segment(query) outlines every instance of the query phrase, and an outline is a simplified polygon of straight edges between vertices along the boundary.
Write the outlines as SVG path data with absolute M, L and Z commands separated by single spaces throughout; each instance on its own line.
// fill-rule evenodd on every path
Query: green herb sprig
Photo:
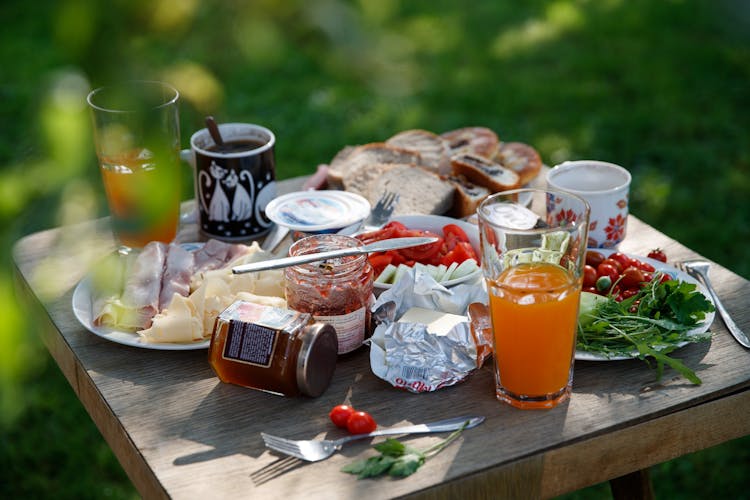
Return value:
M 606 356 L 629 355 L 635 350 L 639 358 L 648 361 L 652 357 L 656 362 L 657 380 L 661 379 L 664 365 L 670 366 L 697 386 L 702 382 L 695 372 L 678 360 L 667 356 L 683 342 L 698 342 L 710 339 L 710 332 L 699 334 L 688 333 L 715 308 L 704 295 L 696 290 L 696 284 L 671 279 L 662 283 L 657 273 L 653 279 L 636 294 L 620 302 L 610 295 L 605 300 L 597 301 L 593 311 L 586 311 L 587 321 L 579 321 L 577 348 L 584 351 L 600 353 Z
M 342 468 L 341 471 L 357 475 L 359 479 L 375 477 L 387 474 L 394 477 L 407 477 L 417 471 L 424 463 L 426 459 L 436 455 L 456 439 L 469 423 L 468 420 L 462 427 L 452 433 L 445 439 L 424 451 L 420 451 L 392 438 L 373 446 L 380 454 L 369 458 L 356 461 Z

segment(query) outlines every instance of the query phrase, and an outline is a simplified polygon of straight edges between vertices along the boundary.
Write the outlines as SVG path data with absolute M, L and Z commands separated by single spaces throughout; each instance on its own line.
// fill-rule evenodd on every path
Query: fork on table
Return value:
M 709 292 L 727 328 L 735 339 L 746 348 L 750 348 L 750 340 L 747 336 L 737 325 L 730 316 L 720 300 L 709 279 L 708 274 L 710 267 L 710 263 L 703 260 L 689 260 L 676 263 L 677 267 L 684 271 L 695 279 L 702 280 Z
M 342 448 L 344 444 L 351 441 L 386 435 L 410 434 L 454 431 L 461 428 L 468 429 L 481 424 L 485 418 L 481 416 L 464 416 L 430 423 L 377 430 L 372 433 L 351 435 L 337 440 L 292 440 L 263 433 L 261 435 L 266 446 L 271 449 L 303 460 L 313 462 L 326 459 Z
M 366 231 L 370 231 L 378 229 L 383 225 L 388 222 L 398 203 L 400 194 L 390 191 L 385 191 L 380 197 L 376 203 L 372 208 L 369 217 L 361 224 L 354 224 L 342 230 L 339 234 L 351 235 Z

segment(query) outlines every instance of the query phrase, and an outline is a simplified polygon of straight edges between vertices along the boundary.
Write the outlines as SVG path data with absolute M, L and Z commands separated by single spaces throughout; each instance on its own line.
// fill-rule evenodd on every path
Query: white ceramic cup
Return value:
M 613 163 L 591 160 L 581 160 L 577 161 L 568 161 L 558 165 L 547 172 L 547 183 L 550 188 L 574 193 L 585 199 L 589 203 L 591 210 L 588 237 L 588 248 L 616 248 L 626 235 L 628 212 L 629 189 L 632 175 L 624 168 Z M 564 211 L 568 209 L 561 203 L 559 207 L 553 207 L 564 216 Z

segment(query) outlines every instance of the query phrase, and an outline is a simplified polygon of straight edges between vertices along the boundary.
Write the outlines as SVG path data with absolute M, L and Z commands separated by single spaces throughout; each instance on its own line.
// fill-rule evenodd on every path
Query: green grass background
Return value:
M 0 6 L 0 213 L 3 244 L 0 257 L 0 498 L 132 498 L 138 495 L 42 344 L 35 324 L 19 303 L 12 281 L 11 246 L 21 235 L 106 214 L 84 98 L 90 88 L 126 78 L 169 80 L 181 90 L 182 146 L 210 113 L 222 121 L 256 121 L 277 131 L 278 176 L 284 178 L 311 172 L 344 145 L 380 140 L 409 127 L 439 132 L 471 124 L 492 127 L 504 140 L 517 140 L 536 145 L 547 165 L 570 159 L 592 158 L 617 162 L 632 171 L 631 212 L 708 257 L 750 279 L 750 5 L 742 0 L 572 0 L 540 1 L 478 0 L 471 2 L 412 0 L 307 1 L 93 0 L 30 1 L 6 0 Z M 745 438 L 653 467 L 652 476 L 658 498 L 750 497 L 750 438 Z M 571 494 L 571 498 L 606 498 L 610 492 L 605 483 Z

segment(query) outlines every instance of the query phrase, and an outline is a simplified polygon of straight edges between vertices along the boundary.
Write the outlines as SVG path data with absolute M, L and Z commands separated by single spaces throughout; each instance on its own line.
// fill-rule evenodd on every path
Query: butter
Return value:
M 455 326 L 461 323 L 468 323 L 468 317 L 436 311 L 418 307 L 412 307 L 404 313 L 404 315 L 397 321 L 400 323 L 417 323 L 426 325 L 427 332 L 436 335 L 448 335 Z

